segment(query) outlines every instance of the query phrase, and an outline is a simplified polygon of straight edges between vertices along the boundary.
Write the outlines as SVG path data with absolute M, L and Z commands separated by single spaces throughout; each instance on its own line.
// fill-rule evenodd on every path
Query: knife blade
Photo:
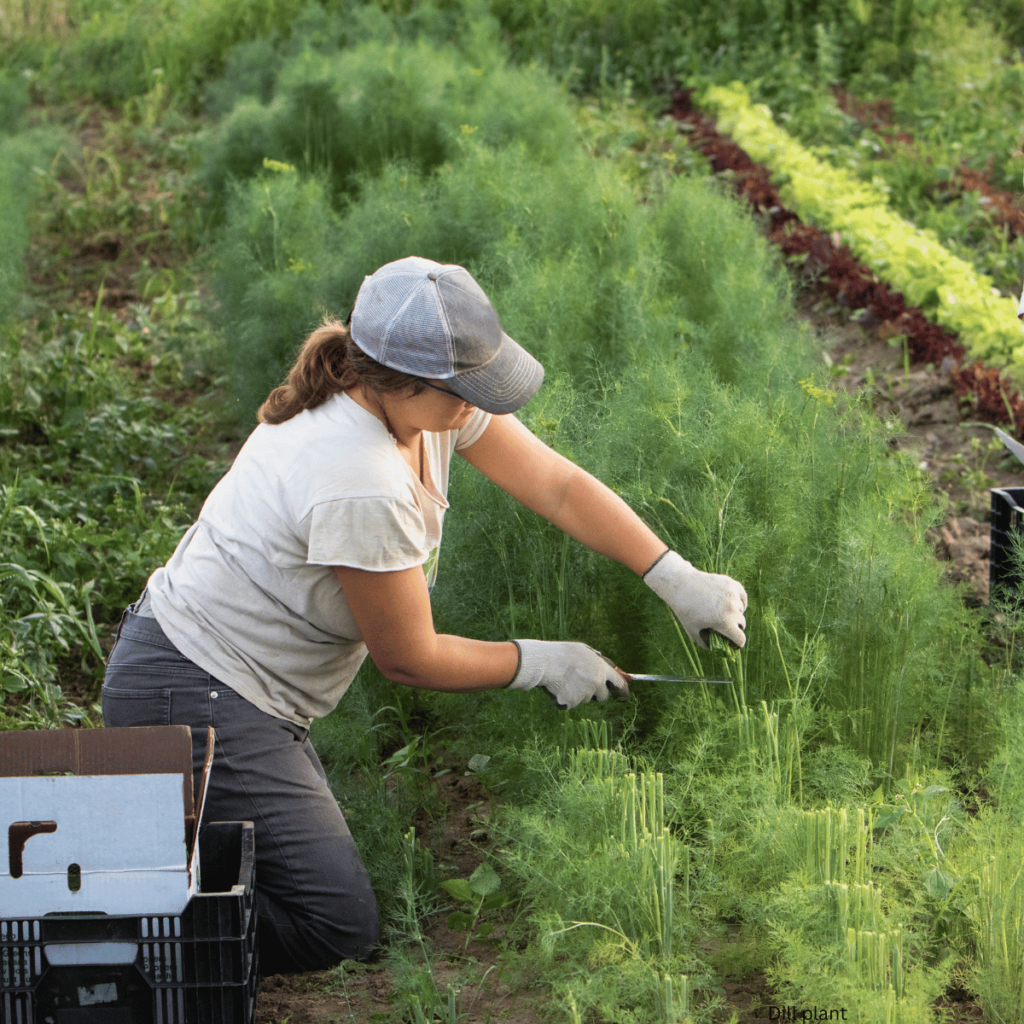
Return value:
M 622 672 L 628 682 L 639 681 L 692 683 L 723 684 L 732 684 L 734 679 L 725 677 L 695 677 L 647 674 L 637 674 Z

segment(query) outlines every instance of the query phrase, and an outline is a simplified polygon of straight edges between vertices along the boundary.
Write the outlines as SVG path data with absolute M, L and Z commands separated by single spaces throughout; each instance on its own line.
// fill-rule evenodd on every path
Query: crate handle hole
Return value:
M 81 868 L 77 863 L 73 863 L 68 866 L 67 877 L 68 889 L 73 892 L 78 892 L 81 887 Z
M 39 834 L 52 833 L 56 831 L 58 824 L 54 821 L 22 821 L 12 823 L 8 830 L 8 845 L 9 873 L 12 878 L 20 878 L 23 873 L 23 855 L 25 844 L 32 836 Z

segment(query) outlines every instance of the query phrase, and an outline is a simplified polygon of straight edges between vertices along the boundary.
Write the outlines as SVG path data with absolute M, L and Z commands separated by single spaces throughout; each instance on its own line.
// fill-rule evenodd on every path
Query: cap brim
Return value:
M 457 373 L 445 381 L 455 393 L 477 407 L 493 414 L 506 414 L 518 410 L 534 396 L 543 382 L 544 370 L 541 364 L 515 341 L 503 332 L 501 345 L 494 357 L 484 366 Z

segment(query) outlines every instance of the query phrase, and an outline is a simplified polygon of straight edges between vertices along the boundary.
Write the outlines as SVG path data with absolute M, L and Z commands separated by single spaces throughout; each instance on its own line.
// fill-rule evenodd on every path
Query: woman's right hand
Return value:
M 533 640 L 514 640 L 520 652 L 519 668 L 508 688 L 515 689 L 530 689 L 539 686 L 545 689 L 560 708 L 567 709 L 592 700 L 606 701 L 610 695 L 622 698 L 629 697 L 628 682 L 610 661 L 585 644 L 574 642 L 552 642 Z

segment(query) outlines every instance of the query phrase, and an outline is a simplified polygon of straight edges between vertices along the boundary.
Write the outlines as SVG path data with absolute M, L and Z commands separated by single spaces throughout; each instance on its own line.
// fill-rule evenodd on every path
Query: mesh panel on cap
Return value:
M 390 271 L 378 272 L 368 284 L 357 306 L 357 314 L 354 320 L 357 330 L 356 343 L 362 338 L 369 349 L 367 354 L 394 369 L 420 376 L 438 377 L 450 374 L 452 366 L 451 346 L 446 326 L 438 310 L 435 287 L 424 275 L 430 265 L 415 267 L 407 265 Z
M 360 289 L 352 314 L 351 324 L 352 338 L 371 358 L 382 361 L 385 342 L 385 327 L 400 307 L 406 294 L 383 294 L 377 282 L 368 277 Z
M 392 367 L 415 375 L 437 377 L 449 374 L 452 366 L 451 345 L 446 325 L 438 310 L 435 288 L 431 282 L 420 281 L 409 296 L 407 280 L 398 282 L 388 279 L 381 284 L 388 293 L 388 301 L 398 306 L 383 327 L 384 345 L 381 359 Z

